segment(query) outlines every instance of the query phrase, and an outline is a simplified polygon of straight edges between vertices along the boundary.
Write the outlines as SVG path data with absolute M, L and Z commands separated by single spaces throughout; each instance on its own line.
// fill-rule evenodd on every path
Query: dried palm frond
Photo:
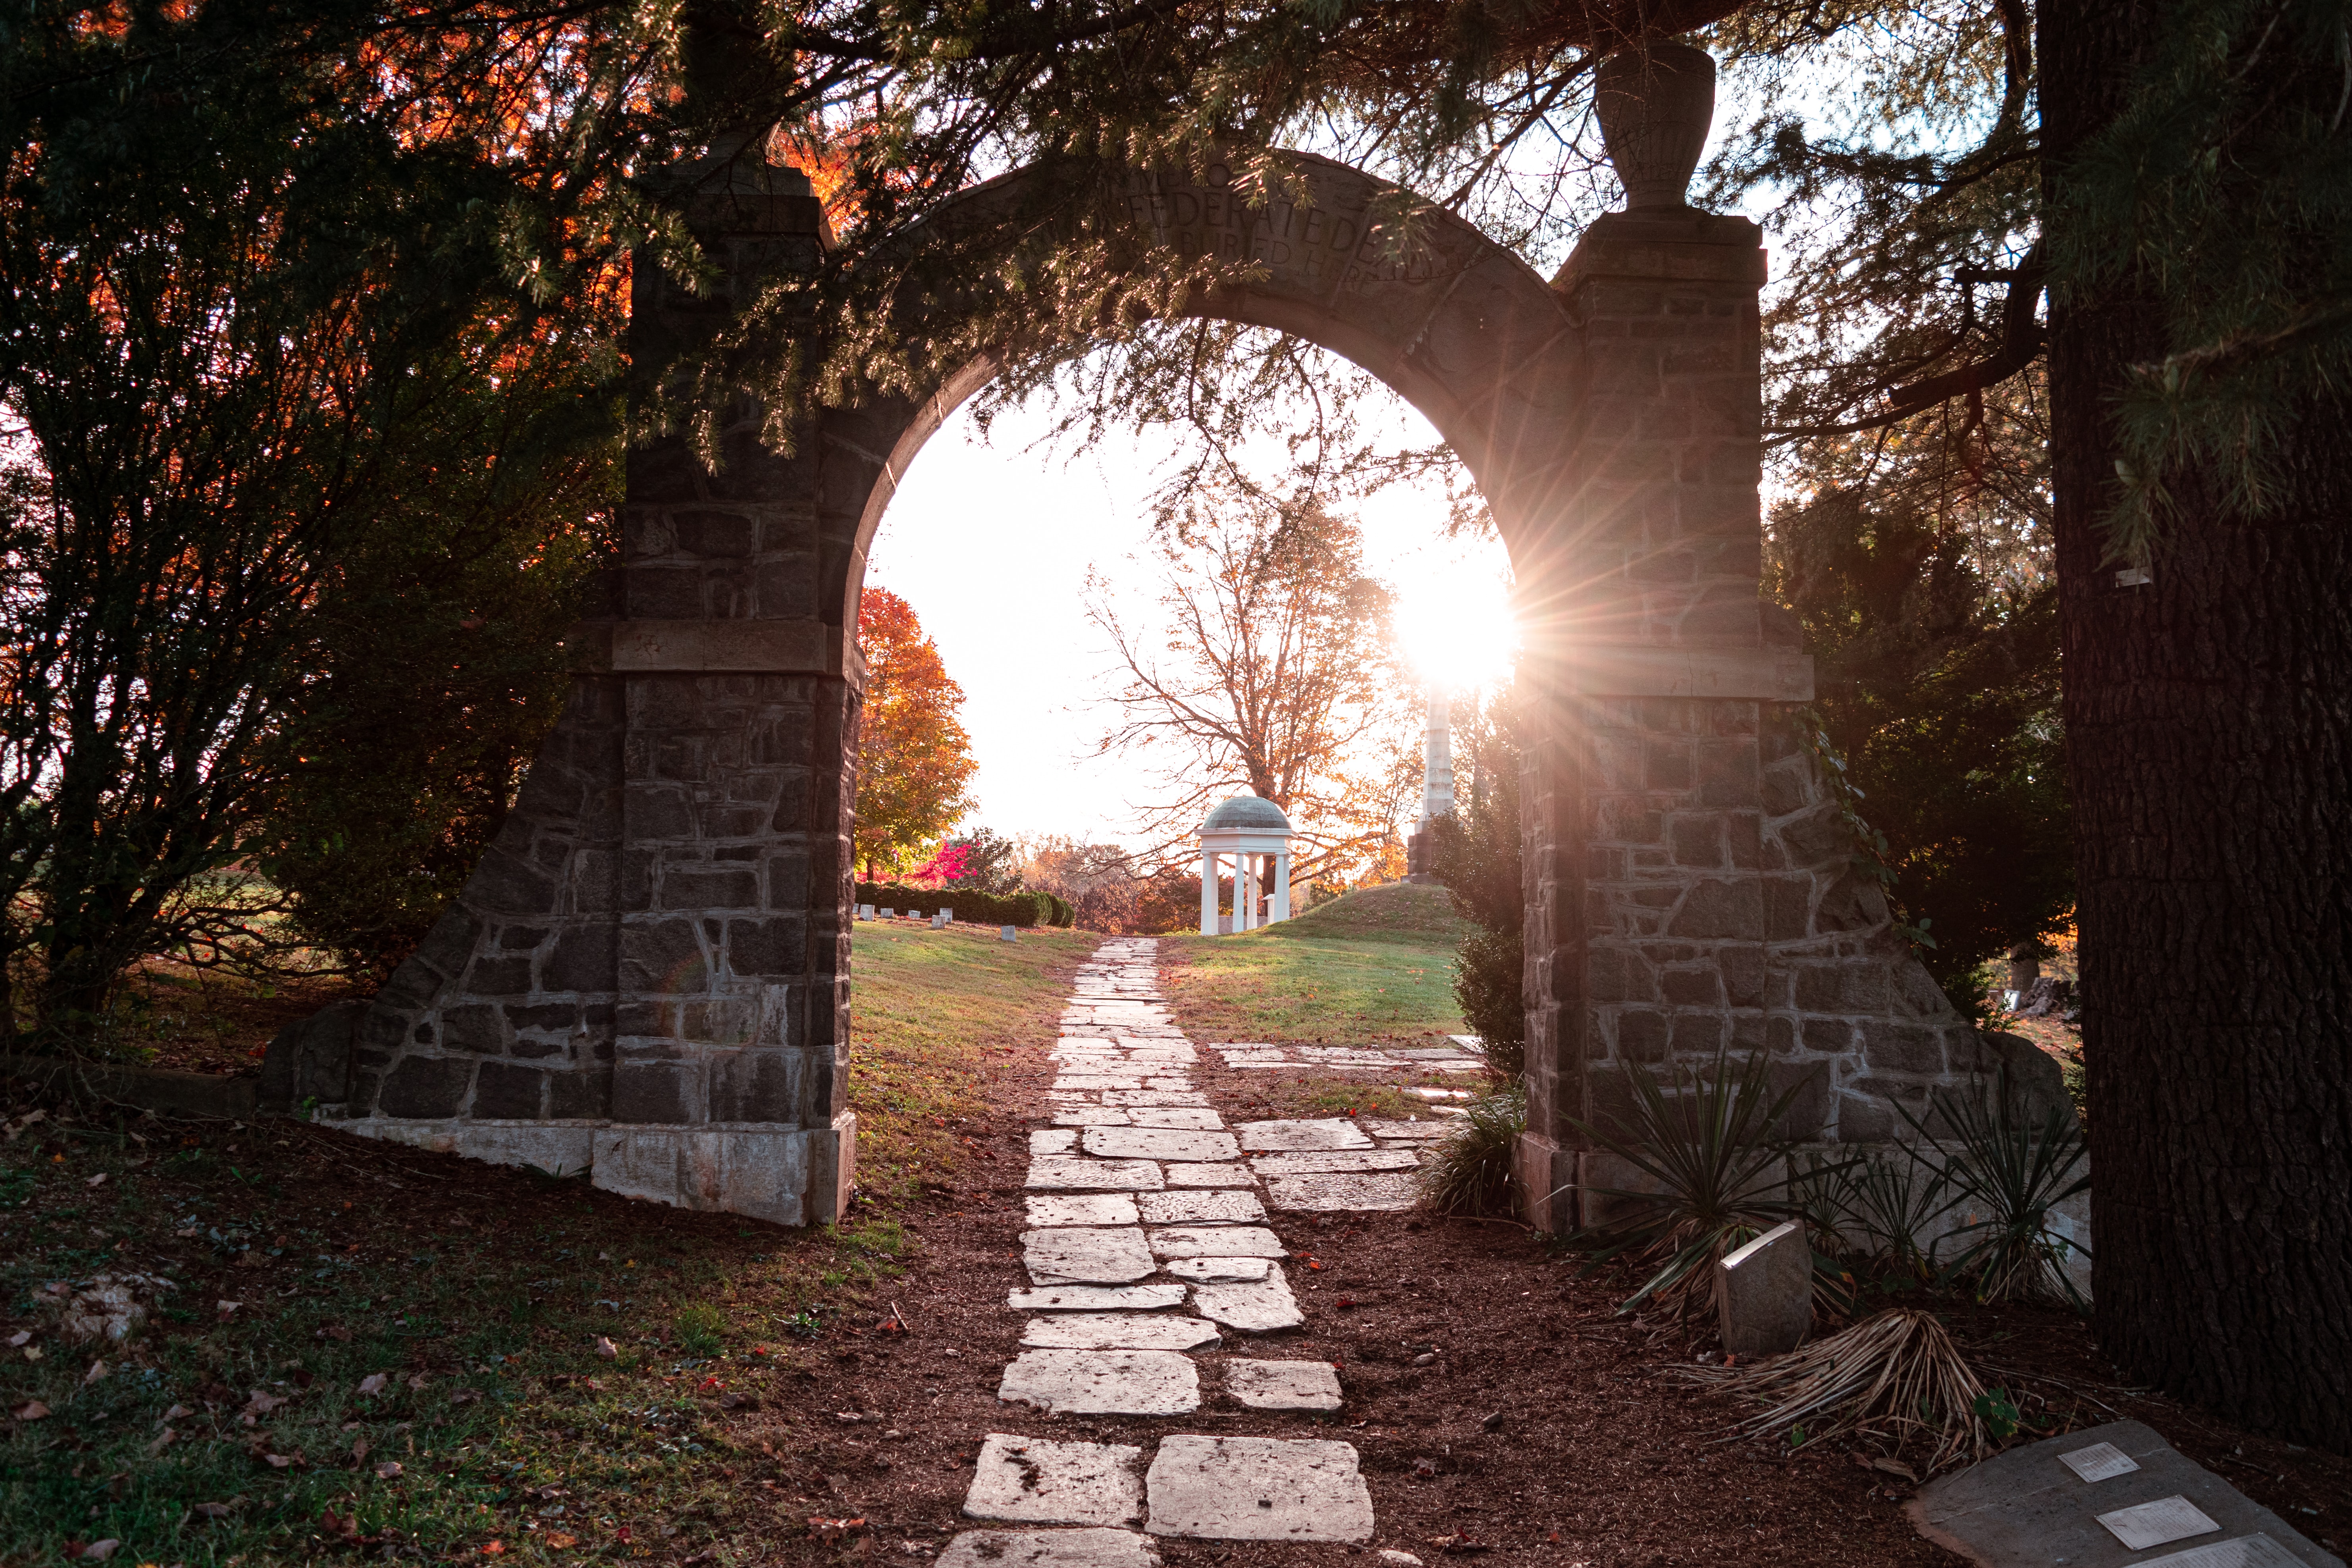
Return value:
M 1933 1442 L 1926 1472 L 1962 1458 L 1985 1458 L 1993 1445 L 1980 1405 L 1987 1393 L 1932 1313 L 1907 1308 L 1882 1312 L 1788 1354 L 1748 1366 L 1676 1369 L 1685 1378 L 1759 1400 L 1769 1407 L 1738 1426 L 1739 1436 L 1756 1436 L 1804 1425 L 1808 1442 L 1849 1432 L 1892 1438 L 1898 1450 L 1915 1441 Z

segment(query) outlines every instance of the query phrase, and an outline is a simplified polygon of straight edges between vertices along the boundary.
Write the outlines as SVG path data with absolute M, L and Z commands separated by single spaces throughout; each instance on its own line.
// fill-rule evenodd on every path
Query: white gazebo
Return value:
M 1213 935 L 1244 931 L 1290 918 L 1290 824 L 1278 805 L 1253 794 L 1228 798 L 1209 813 L 1198 831 L 1202 847 L 1202 933 Z M 1229 927 L 1221 923 L 1219 861 L 1225 856 L 1233 857 L 1235 886 L 1234 907 Z M 1264 922 L 1257 919 L 1260 856 L 1273 858 L 1267 912 Z

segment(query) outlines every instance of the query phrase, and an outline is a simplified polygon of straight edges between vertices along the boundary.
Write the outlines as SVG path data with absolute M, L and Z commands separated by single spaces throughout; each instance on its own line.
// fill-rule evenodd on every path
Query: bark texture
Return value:
M 2126 366 L 2168 348 L 2154 298 L 2125 289 L 2099 298 L 2053 299 L 2050 336 L 2056 526 L 2063 627 L 2064 703 L 2075 814 L 2084 1039 L 2088 1069 L 2097 1332 L 2126 1372 L 2255 1429 L 2352 1451 L 2352 450 L 2342 408 L 2314 402 L 2302 417 L 2292 499 L 2276 514 L 2248 523 L 2189 504 L 2142 585 L 2121 583 L 2098 526 L 2115 482 L 2109 409 Z M 2165 16 L 2153 0 L 2042 0 L 2039 17 L 2047 177 L 2062 194 L 2067 153 L 2116 114 L 2133 58 Z

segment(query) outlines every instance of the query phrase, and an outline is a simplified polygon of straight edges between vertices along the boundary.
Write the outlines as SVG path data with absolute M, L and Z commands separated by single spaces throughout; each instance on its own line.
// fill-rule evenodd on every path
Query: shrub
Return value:
M 1431 822 L 1426 853 L 1429 870 L 1447 889 L 1457 914 L 1478 929 L 1464 942 L 1456 957 L 1454 993 L 1465 1021 L 1485 1043 L 1491 1070 L 1513 1079 L 1523 1070 L 1526 1034 L 1522 988 L 1524 900 L 1520 851 L 1519 759 L 1511 695 L 1506 692 L 1469 717 L 1461 727 L 1462 753 L 1472 781 L 1468 796 L 1453 816 Z
M 2004 1067 L 1993 1093 L 1982 1100 L 1937 1095 L 1935 1102 L 1958 1152 L 1946 1155 L 1930 1139 L 1927 1127 L 1897 1100 L 1896 1108 L 1921 1138 L 1915 1157 L 1954 1194 L 1947 1208 L 1965 1204 L 1988 1216 L 1963 1225 L 1936 1243 L 1938 1254 L 1947 1242 L 1965 1244 L 1937 1277 L 1939 1285 L 1963 1274 L 1974 1278 L 1977 1300 L 2064 1298 L 2080 1311 L 2089 1308 L 2063 1267 L 2071 1251 L 2088 1251 L 2053 1231 L 2050 1210 L 2091 1186 L 2084 1137 L 2064 1104 L 2051 1105 L 2038 1124 L 2032 1122 Z
M 1446 1215 L 1511 1215 L 1518 1208 L 1514 1151 L 1526 1125 L 1526 1091 L 1523 1084 L 1516 1079 L 1471 1102 L 1451 1133 L 1433 1146 L 1419 1174 L 1424 1206 Z
M 952 910 L 958 920 L 987 924 L 1036 927 L 1052 923 L 1050 896 L 1028 890 L 1002 896 L 961 889 L 919 889 L 901 884 L 861 882 L 854 884 L 854 902 L 925 914 L 945 908 Z

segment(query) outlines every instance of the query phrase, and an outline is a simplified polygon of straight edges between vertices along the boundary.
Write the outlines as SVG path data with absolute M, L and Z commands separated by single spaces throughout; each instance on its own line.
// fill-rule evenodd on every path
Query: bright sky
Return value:
M 1076 458 L 1026 449 L 1047 425 L 1042 412 L 1002 414 L 985 443 L 961 411 L 923 448 L 881 523 L 866 581 L 896 592 L 911 603 L 967 697 L 962 717 L 975 744 L 979 810 L 970 820 L 1005 834 L 1059 833 L 1102 842 L 1133 841 L 1137 809 L 1149 802 L 1149 784 L 1134 764 L 1094 752 L 1114 715 L 1100 700 L 1117 684 L 1107 642 L 1086 619 L 1080 600 L 1089 565 L 1120 589 L 1123 613 L 1142 607 L 1155 588 L 1150 568 L 1135 559 L 1148 542 L 1147 498 L 1165 449 L 1126 437 Z M 1405 591 L 1408 629 L 1445 621 L 1421 609 L 1432 584 L 1453 603 L 1485 606 L 1472 620 L 1490 630 L 1497 623 L 1508 562 L 1499 542 L 1444 542 L 1442 497 L 1393 488 L 1360 509 L 1371 573 Z M 1399 436 L 1414 446 L 1433 443 L 1435 433 L 1399 399 Z M 1444 647 L 1449 638 L 1423 636 L 1416 644 Z

